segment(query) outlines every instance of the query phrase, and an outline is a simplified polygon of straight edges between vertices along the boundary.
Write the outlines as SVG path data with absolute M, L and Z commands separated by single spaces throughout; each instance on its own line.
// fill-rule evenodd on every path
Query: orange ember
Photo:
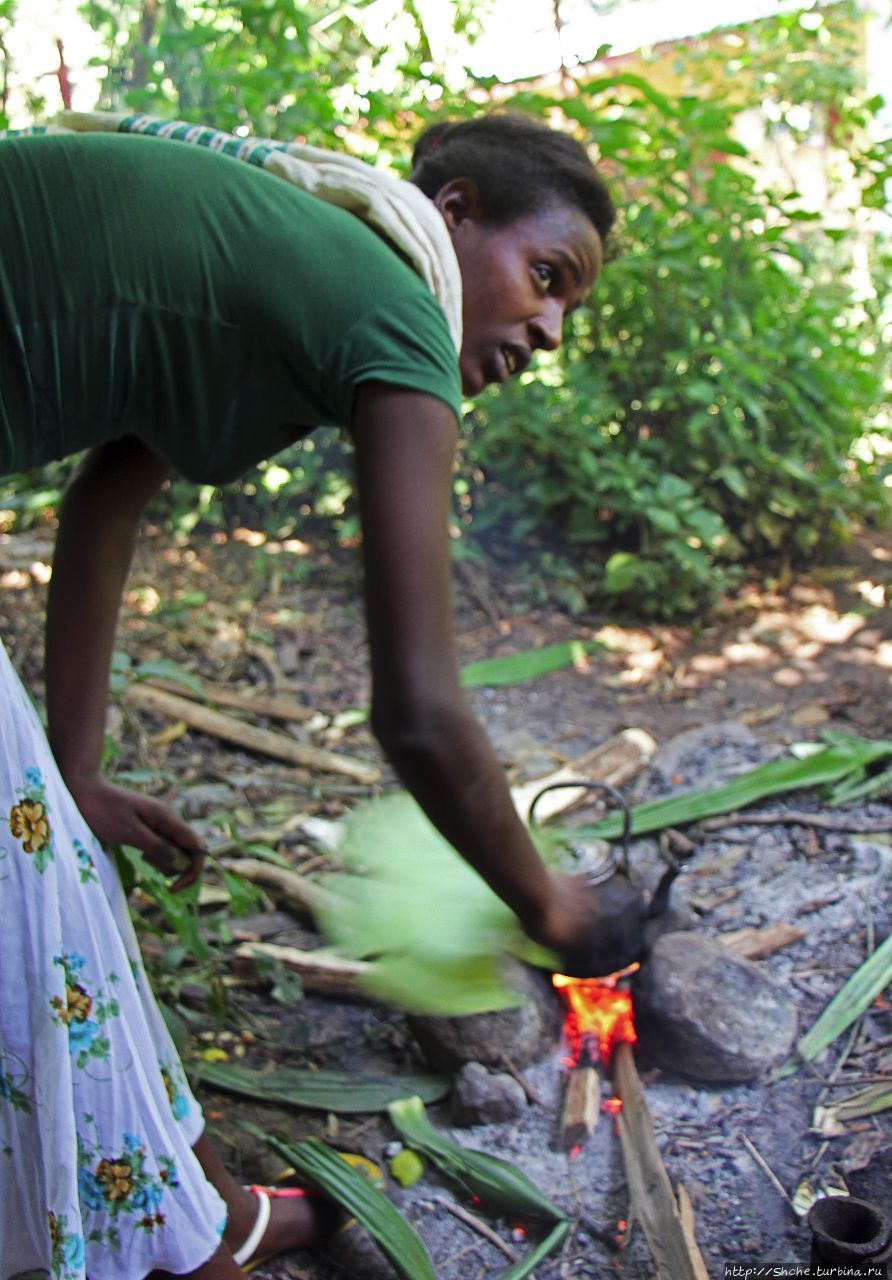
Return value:
M 591 1042 L 596 1036 L 600 1055 L 607 1062 L 615 1045 L 620 1042 L 635 1043 L 637 1038 L 633 1022 L 631 995 L 628 990 L 616 986 L 618 978 L 633 970 L 629 969 L 604 979 L 577 979 L 558 974 L 552 976 L 553 983 L 561 993 L 567 1007 L 565 1031 L 570 1048 L 570 1065 L 576 1065 L 582 1053 L 591 1053 Z

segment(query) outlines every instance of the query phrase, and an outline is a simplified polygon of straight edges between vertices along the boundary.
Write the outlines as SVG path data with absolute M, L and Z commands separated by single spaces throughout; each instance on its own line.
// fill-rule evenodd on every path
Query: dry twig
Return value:
M 745 1133 L 741 1133 L 741 1140 L 751 1156 L 760 1168 L 766 1175 L 792 1209 L 792 1202 L 790 1197 L 780 1181 L 767 1162 Z
M 811 813 L 806 811 L 781 810 L 772 812 L 751 814 L 746 812 L 738 812 L 703 820 L 698 825 L 699 830 L 712 831 L 731 826 L 762 825 L 803 825 L 824 830 L 846 832 L 857 834 L 871 834 L 892 831 L 892 818 L 869 822 L 860 821 L 852 816 L 835 817 Z
M 438 1197 L 432 1202 L 444 1209 L 487 1240 L 503 1253 L 513 1263 L 517 1263 L 520 1255 L 506 1242 L 485 1222 L 454 1202 Z

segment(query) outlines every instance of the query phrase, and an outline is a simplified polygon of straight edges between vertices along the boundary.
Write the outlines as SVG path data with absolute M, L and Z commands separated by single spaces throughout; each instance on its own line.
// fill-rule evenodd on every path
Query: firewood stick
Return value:
M 786 922 L 776 922 L 760 928 L 750 927 L 721 934 L 718 939 L 737 954 L 749 959 L 758 959 L 766 957 L 806 936 L 805 930 Z
M 283 734 L 251 725 L 180 696 L 143 684 L 134 684 L 126 691 L 125 700 L 132 707 L 182 720 L 190 727 L 255 752 L 273 757 L 290 764 L 345 775 L 365 784 L 373 784 L 381 775 L 377 768 L 346 756 L 299 743 Z
M 677 1199 L 657 1144 L 652 1121 L 630 1045 L 621 1042 L 613 1053 L 613 1081 L 615 1093 L 624 1103 L 617 1116 L 633 1215 L 641 1225 L 653 1258 L 659 1280 L 708 1280 L 708 1273 L 694 1237 L 692 1209 L 686 1195 L 681 1193 Z
M 332 906 L 335 901 L 333 895 L 317 884 L 294 871 L 263 860 L 244 857 L 222 859 L 221 864 L 225 870 L 233 872 L 269 891 L 273 896 L 282 899 L 285 906 L 302 911 L 308 911 L 312 914 L 321 909 Z
M 598 1068 L 593 1066 L 577 1066 L 571 1070 L 566 1088 L 561 1129 L 562 1148 L 569 1151 L 587 1141 L 593 1133 L 598 1121 L 601 1097 L 600 1078 Z
M 257 695 L 210 681 L 196 676 L 191 677 L 202 689 L 202 700 L 218 706 L 230 707 L 251 714 L 286 721 L 304 721 L 312 719 L 317 713 L 305 705 L 283 695 Z M 148 685 L 193 700 L 195 696 L 189 687 L 160 677 L 151 677 L 143 682 Z
M 360 979 L 370 966 L 366 962 L 351 961 L 339 956 L 308 951 L 272 943 L 248 942 L 239 945 L 233 953 L 233 967 L 239 972 L 252 975 L 256 972 L 258 955 L 280 962 L 283 966 L 299 975 L 306 990 L 332 995 L 347 995 L 353 997 L 361 993 Z
M 608 739 L 596 748 L 551 774 L 512 788 L 512 794 L 517 812 L 526 821 L 531 803 L 544 787 L 567 782 L 598 781 L 617 787 L 631 780 L 645 767 L 655 753 L 657 744 L 650 734 L 639 728 L 629 728 Z M 540 822 L 570 808 L 592 794 L 583 788 L 568 787 L 545 795 L 536 807 L 535 819 Z

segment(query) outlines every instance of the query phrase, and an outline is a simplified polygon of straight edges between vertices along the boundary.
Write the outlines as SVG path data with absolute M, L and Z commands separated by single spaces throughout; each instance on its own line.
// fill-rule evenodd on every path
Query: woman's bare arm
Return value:
M 457 422 L 447 406 L 429 395 L 367 383 L 358 392 L 354 422 L 373 686 L 372 727 L 401 778 L 432 822 L 518 916 L 529 935 L 567 954 L 586 947 L 591 955 L 591 973 L 622 966 L 639 947 L 639 937 L 624 940 L 617 933 L 614 905 L 607 919 L 599 909 L 599 895 L 574 878 L 547 871 L 514 808 L 500 763 L 461 691 L 454 643 L 448 527 Z
M 77 468 L 62 503 L 47 609 L 46 648 L 46 688 L 49 742 L 64 779 L 89 825 L 101 840 L 138 846 L 166 872 L 177 866 L 176 850 L 199 851 L 201 842 L 193 831 L 162 803 L 112 785 L 100 776 L 111 657 L 119 608 L 143 510 L 170 474 L 166 464 L 134 438 L 127 437 L 90 450 Z M 201 870 L 198 857 L 176 887 L 191 883 Z

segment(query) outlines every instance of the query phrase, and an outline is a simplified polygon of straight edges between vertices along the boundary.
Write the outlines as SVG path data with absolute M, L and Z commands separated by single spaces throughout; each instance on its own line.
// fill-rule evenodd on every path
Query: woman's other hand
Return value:
M 536 921 L 527 923 L 526 931 L 533 940 L 558 953 L 564 974 L 575 977 L 598 977 L 616 972 L 641 958 L 645 947 L 644 927 L 646 906 L 643 896 L 620 872 L 597 886 L 590 885 L 584 877 L 552 872 L 550 876 L 550 895 L 545 909 Z
M 99 840 L 106 844 L 124 844 L 139 848 L 150 864 L 167 876 L 178 876 L 170 888 L 174 892 L 180 892 L 195 883 L 201 875 L 206 854 L 201 838 L 167 806 L 156 799 L 117 786 L 100 777 L 68 784 L 72 796 L 86 822 Z

